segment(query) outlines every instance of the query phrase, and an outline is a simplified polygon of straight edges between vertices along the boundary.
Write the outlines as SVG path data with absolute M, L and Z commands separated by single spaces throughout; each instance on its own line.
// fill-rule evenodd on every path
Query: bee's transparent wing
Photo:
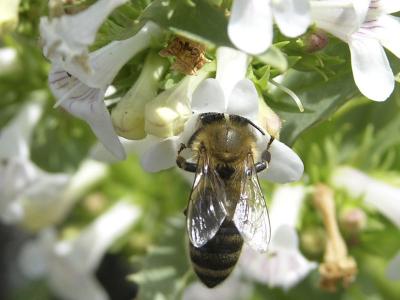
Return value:
M 210 166 L 208 155 L 203 149 L 199 155 L 196 175 L 194 181 L 192 190 L 189 201 L 187 212 L 187 228 L 189 237 L 192 244 L 196 247 L 200 247 L 202 246 L 215 236 L 226 216 L 226 211 L 224 203 L 226 202 L 226 197 L 224 183 L 216 171 Z
M 241 179 L 240 198 L 236 207 L 233 219 L 236 226 L 243 238 L 254 250 L 261 251 L 266 251 L 269 243 L 271 232 L 269 217 L 267 208 L 263 194 L 260 187 L 252 155 L 249 154 L 244 165 L 243 179 Z

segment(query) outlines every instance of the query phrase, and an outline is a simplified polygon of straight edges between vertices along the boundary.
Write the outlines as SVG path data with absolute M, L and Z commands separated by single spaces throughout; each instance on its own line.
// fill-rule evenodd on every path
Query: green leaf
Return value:
M 176 34 L 184 36 L 193 39 L 212 43 L 219 46 L 226 46 L 233 47 L 227 34 L 227 19 L 223 10 L 205 1 L 199 0 L 193 0 L 191 5 L 184 1 L 176 1 L 176 2 L 161 0 L 156 0 L 149 5 L 140 17 L 141 22 L 152 21 L 164 28 L 170 30 Z
M 301 134 L 306 130 L 317 123 L 328 118 L 341 106 L 358 94 L 358 90 L 355 85 L 352 74 L 350 71 L 340 73 L 326 81 L 317 73 L 313 72 L 302 72 L 290 70 L 282 84 L 296 93 L 303 103 L 305 110 L 302 114 L 298 109 L 292 98 L 278 89 L 274 91 L 271 97 L 267 96 L 269 100 L 268 104 L 277 112 L 284 122 L 281 134 L 281 140 L 288 145 L 292 145 Z
M 274 46 L 271 46 L 265 53 L 258 56 L 256 58 L 265 64 L 269 65 L 277 69 L 282 73 L 286 71 L 288 68 L 288 62 L 285 55 L 283 53 L 280 49 Z

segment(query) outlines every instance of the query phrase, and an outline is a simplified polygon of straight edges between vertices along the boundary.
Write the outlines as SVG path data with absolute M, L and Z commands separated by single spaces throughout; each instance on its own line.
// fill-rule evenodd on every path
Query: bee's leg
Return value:
M 184 157 L 179 154 L 187 147 L 185 144 L 181 144 L 180 148 L 178 151 L 178 155 L 176 161 L 178 167 L 184 170 L 189 172 L 196 173 L 197 169 L 197 163 L 188 162 Z
M 261 162 L 259 162 L 255 163 L 255 168 L 257 173 L 258 173 L 266 169 L 268 166 L 271 160 L 271 154 L 267 148 L 266 150 L 262 152 L 261 157 Z

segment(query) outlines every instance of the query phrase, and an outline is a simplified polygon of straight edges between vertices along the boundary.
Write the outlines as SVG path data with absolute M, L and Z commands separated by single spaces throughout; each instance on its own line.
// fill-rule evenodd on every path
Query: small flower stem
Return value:
M 277 82 L 272 79 L 271 79 L 268 81 L 287 94 L 294 100 L 298 107 L 300 111 L 300 112 L 304 112 L 304 108 L 302 103 L 300 99 L 293 91 Z

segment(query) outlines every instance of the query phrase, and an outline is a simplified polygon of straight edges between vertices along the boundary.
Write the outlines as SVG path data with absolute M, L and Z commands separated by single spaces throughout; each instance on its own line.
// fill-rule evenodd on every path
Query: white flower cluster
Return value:
M 228 26 L 228 34 L 236 50 L 220 46 L 216 52 L 216 75 L 213 79 L 209 70 L 199 70 L 197 76 L 187 76 L 174 86 L 157 95 L 158 82 L 165 70 L 165 63 L 149 57 L 137 82 L 119 102 L 110 114 L 104 100 L 107 91 L 120 70 L 130 59 L 143 50 L 150 47 L 153 39 L 161 39 L 165 33 L 156 23 L 148 22 L 133 36 L 123 41 L 114 41 L 91 53 L 88 48 L 94 43 L 98 29 L 112 12 L 127 0 L 99 0 L 85 10 L 73 15 L 42 17 L 40 24 L 41 40 L 44 54 L 51 63 L 49 86 L 57 100 L 56 104 L 73 115 L 86 121 L 104 147 L 98 145 L 92 152 L 94 157 L 101 160 L 124 159 L 127 151 L 139 153 L 144 170 L 155 172 L 175 166 L 177 150 L 182 143 L 186 143 L 195 131 L 199 115 L 208 112 L 215 112 L 240 115 L 250 120 L 261 128 L 268 128 L 261 121 L 260 95 L 252 81 L 245 77 L 251 56 L 266 52 L 273 42 L 273 21 L 285 36 L 292 38 L 304 34 L 312 24 L 349 44 L 354 81 L 363 95 L 373 100 L 383 101 L 391 95 L 395 81 L 384 47 L 400 58 L 400 40 L 392 37 L 400 32 L 400 20 L 390 14 L 400 11 L 400 1 L 388 0 L 234 0 Z M 84 187 L 79 186 L 77 178 L 99 178 L 106 172 L 106 166 L 86 161 L 75 176 L 48 173 L 38 168 L 29 158 L 29 141 L 32 129 L 40 117 L 41 107 L 37 104 L 28 106 L 0 133 L 0 219 L 12 223 L 23 223 L 36 230 L 53 225 L 63 218 Z M 72 241 L 59 241 L 51 230 L 42 233 L 39 239 L 29 244 L 21 258 L 21 264 L 29 276 L 47 276 L 54 290 L 64 299 L 108 299 L 107 295 L 93 277 L 93 272 L 107 248 L 136 221 L 139 213 L 136 207 L 126 204 L 119 204 L 97 220 Z M 244 278 L 287 289 L 296 284 L 312 270 L 316 268 L 316 264 L 305 259 L 299 250 L 299 241 L 295 228 L 305 192 L 301 187 L 287 186 L 278 190 L 274 197 L 271 218 L 274 225 L 271 246 L 274 256 L 257 255 L 246 249 L 237 272 L 230 280 L 236 285 L 242 285 Z M 275 139 L 270 148 L 272 158 L 268 169 L 260 173 L 260 178 L 282 183 L 300 180 L 304 170 L 303 162 L 288 146 Z M 367 200 L 398 224 L 398 211 L 388 211 L 384 204 Z M 267 130 L 266 135 L 258 137 L 258 149 L 265 150 L 271 138 Z M 187 290 L 186 299 L 203 299 L 195 286 Z M 55 209 L 46 213 L 51 219 L 38 218 L 43 207 Z M 392 277 L 397 278 L 399 273 L 393 272 L 399 262 L 397 257 L 389 270 Z M 29 258 L 39 253 L 40 265 L 31 264 Z M 7 17 L 5 9 L 0 8 L 0 24 Z M 228 280 L 226 291 L 232 292 Z M 151 76 L 152 82 L 145 81 Z
M 314 24 L 319 28 L 330 33 L 348 44 L 350 48 L 353 74 L 355 82 L 362 94 L 375 101 L 385 101 L 393 92 L 395 81 L 394 76 L 383 48 L 385 47 L 400 59 L 400 43 L 397 37 L 400 32 L 400 20 L 391 14 L 400 11 L 400 2 L 391 0 L 267 0 L 234 0 L 228 29 L 228 33 L 235 46 L 242 50 L 251 54 L 259 54 L 266 51 L 271 45 L 273 37 L 272 20 L 274 20 L 283 34 L 289 37 L 296 37 L 304 33 L 310 24 Z

